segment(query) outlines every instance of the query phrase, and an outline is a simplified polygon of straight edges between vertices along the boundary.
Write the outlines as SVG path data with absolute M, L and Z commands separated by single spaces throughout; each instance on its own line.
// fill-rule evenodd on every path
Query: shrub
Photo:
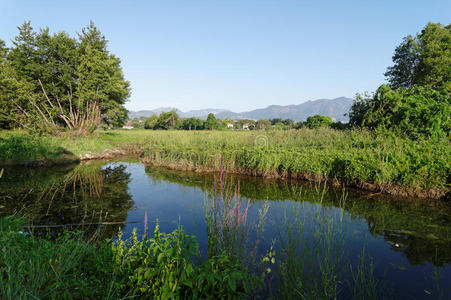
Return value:
M 416 139 L 420 137 L 445 137 L 450 132 L 451 126 L 451 120 L 449 116 L 451 113 L 451 95 L 445 90 L 435 90 L 430 87 L 425 87 L 417 86 L 407 89 L 403 88 L 393 89 L 386 85 L 381 85 L 372 97 L 366 97 L 358 96 L 356 101 L 351 108 L 350 117 L 350 124 L 356 126 L 367 127 L 373 129 L 380 127 L 391 129 L 406 135 L 411 138 Z
M 330 127 L 333 123 L 333 122 L 332 118 L 328 116 L 316 115 L 315 116 L 311 116 L 307 118 L 306 122 L 306 126 L 309 128 L 314 129 L 312 128 L 326 127 Z

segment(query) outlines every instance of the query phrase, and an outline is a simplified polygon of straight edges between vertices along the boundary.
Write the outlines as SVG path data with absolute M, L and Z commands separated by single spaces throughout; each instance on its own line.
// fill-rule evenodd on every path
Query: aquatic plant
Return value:
M 337 297 L 341 290 L 340 271 L 344 264 L 345 225 L 341 213 L 330 211 L 321 205 L 325 192 L 325 188 L 317 189 L 317 203 L 312 204 L 304 203 L 294 206 L 289 210 L 285 208 L 282 226 L 279 233 L 281 249 L 279 273 L 284 275 L 279 277 L 279 298 L 286 299 L 302 298 L 307 299 L 332 299 Z
M 375 270 L 375 266 L 373 262 L 371 257 L 367 252 L 366 248 L 363 248 L 358 265 L 357 267 L 350 266 L 350 272 L 352 277 L 352 281 L 350 285 L 350 289 L 353 299 L 378 299 L 387 298 L 389 291 L 388 289 L 385 289 L 384 293 L 381 292 L 381 284 L 380 280 L 376 279 L 374 274 Z
M 213 180 L 213 190 L 210 196 L 205 199 L 205 215 L 207 227 L 208 247 L 209 255 L 214 255 L 223 252 L 239 261 L 244 265 L 252 266 L 255 262 L 257 248 L 262 234 L 264 230 L 265 220 L 269 207 L 269 203 L 265 203 L 262 208 L 258 210 L 259 215 L 255 230 L 255 240 L 250 240 L 249 233 L 253 224 L 248 224 L 248 215 L 250 200 L 244 201 L 241 199 L 240 188 L 240 181 L 234 182 L 232 177 L 227 177 L 223 167 L 221 165 L 218 177 Z

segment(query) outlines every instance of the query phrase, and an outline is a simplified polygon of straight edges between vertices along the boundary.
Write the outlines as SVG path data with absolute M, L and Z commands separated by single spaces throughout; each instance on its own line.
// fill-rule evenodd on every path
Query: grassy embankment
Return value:
M 392 134 L 355 130 L 338 131 L 329 129 L 303 129 L 290 131 L 149 131 L 141 130 L 100 132 L 94 136 L 76 139 L 57 137 L 33 137 L 17 132 L 0 132 L 0 163 L 14 163 L 35 160 L 58 160 L 77 157 L 88 152 L 101 153 L 107 149 L 118 149 L 127 152 L 143 152 L 145 162 L 177 169 L 187 169 L 201 171 L 219 170 L 222 163 L 227 171 L 270 177 L 291 177 L 312 180 L 328 178 L 352 186 L 374 191 L 383 191 L 394 194 L 439 198 L 447 192 L 451 185 L 449 174 L 451 174 L 451 148 L 449 139 L 414 141 L 398 137 Z

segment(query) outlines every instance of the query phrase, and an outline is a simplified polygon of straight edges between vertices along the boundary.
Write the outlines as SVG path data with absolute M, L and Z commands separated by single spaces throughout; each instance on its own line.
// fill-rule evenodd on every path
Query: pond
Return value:
M 201 253 L 205 256 L 212 247 L 229 247 L 257 272 L 267 272 L 263 296 L 290 297 L 327 298 L 336 293 L 341 300 L 356 297 L 364 292 L 395 299 L 451 299 L 451 209 L 448 204 L 434 201 L 402 198 L 397 199 L 351 190 L 341 190 L 316 184 L 284 181 L 270 181 L 257 178 L 224 174 L 206 174 L 172 171 L 143 165 L 139 161 L 131 159 L 119 161 L 92 161 L 78 165 L 44 169 L 33 169 L 17 167 L 6 168 L 0 182 L 0 216 L 15 215 L 24 217 L 28 226 L 34 226 L 37 234 L 54 233 L 61 229 L 59 225 L 74 224 L 65 228 L 76 230 L 96 231 L 99 222 L 107 222 L 100 230 L 102 237 L 114 238 L 120 229 L 126 237 L 136 228 L 140 236 L 144 233 L 144 217 L 148 216 L 148 230 L 151 234 L 158 219 L 160 231 L 169 232 L 180 226 L 189 234 L 197 235 Z M 270 252 L 275 253 L 275 262 L 261 263 L 263 257 Z M 211 232 L 219 233 L 213 242 Z

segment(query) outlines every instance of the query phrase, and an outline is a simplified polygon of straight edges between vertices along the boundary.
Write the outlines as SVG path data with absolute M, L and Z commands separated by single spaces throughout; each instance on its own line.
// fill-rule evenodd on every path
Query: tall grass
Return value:
M 112 249 L 105 243 L 97 247 L 92 241 L 86 241 L 81 235 L 66 233 L 53 240 L 31 236 L 22 233 L 22 221 L 9 218 L 0 218 L 0 242 L 1 246 L 0 257 L 0 299 L 78 299 L 87 298 L 92 299 L 96 298 L 115 299 L 119 296 L 113 284 L 115 280 L 112 270 Z
M 325 189 L 318 189 L 317 203 L 310 205 L 294 206 L 291 211 L 285 210 L 282 229 L 279 234 L 281 243 L 280 284 L 280 298 L 287 299 L 303 298 L 308 299 L 329 299 L 336 298 L 341 290 L 340 271 L 344 264 L 344 247 L 346 240 L 346 226 L 343 222 L 342 211 L 330 211 L 321 205 Z
M 250 199 L 242 201 L 240 191 L 240 182 L 234 182 L 232 177 L 228 178 L 221 168 L 218 179 L 214 179 L 212 194 L 205 199 L 205 216 L 207 228 L 208 248 L 208 255 L 225 254 L 238 262 L 242 265 L 251 268 L 255 267 L 257 248 L 263 233 L 269 206 L 266 202 L 258 212 L 258 220 L 256 224 L 248 223 L 248 212 L 250 203 Z M 251 240 L 250 235 L 251 230 L 255 232 L 255 238 Z
M 388 296 L 390 291 L 386 290 L 382 294 L 381 289 L 382 288 L 380 280 L 376 279 L 375 274 L 375 266 L 371 258 L 366 251 L 365 247 L 362 252 L 358 266 L 353 268 L 351 264 L 350 268 L 350 272 L 352 276 L 352 280 L 350 286 L 350 290 L 352 295 L 354 299 L 381 299 L 383 295 Z
M 300 176 L 306 178 L 334 177 L 368 183 L 389 184 L 423 188 L 449 189 L 451 185 L 449 174 L 451 170 L 449 159 L 451 152 L 450 141 L 446 139 L 411 141 L 386 132 L 373 132 L 362 130 L 305 129 L 286 131 L 204 131 L 200 132 L 184 131 L 124 131 L 120 130 L 103 132 L 99 131 L 97 135 L 75 139 L 64 137 L 35 136 L 31 137 L 21 133 L 0 132 L 0 162 L 14 162 L 35 159 L 50 159 L 64 155 L 76 157 L 87 152 L 101 152 L 106 149 L 140 150 L 145 152 L 144 161 L 175 167 L 182 167 L 201 170 L 210 169 L 219 170 L 222 161 L 227 171 L 243 172 L 268 176 Z
M 451 170 L 448 158 L 451 153 L 450 141 L 444 140 L 434 141 L 426 140 L 414 142 L 385 133 L 374 133 L 366 131 L 338 131 L 327 129 L 305 130 L 274 132 L 253 131 L 249 132 L 172 132 L 164 134 L 157 132 L 151 134 L 145 147 L 146 161 L 166 165 L 185 165 L 194 169 L 210 168 L 218 170 L 222 160 L 227 170 L 240 172 L 245 170 L 249 173 L 266 176 L 295 176 L 318 178 L 326 176 L 380 184 L 391 184 L 429 188 L 449 188 L 451 184 L 446 174 Z M 264 143 L 259 143 L 263 139 Z

